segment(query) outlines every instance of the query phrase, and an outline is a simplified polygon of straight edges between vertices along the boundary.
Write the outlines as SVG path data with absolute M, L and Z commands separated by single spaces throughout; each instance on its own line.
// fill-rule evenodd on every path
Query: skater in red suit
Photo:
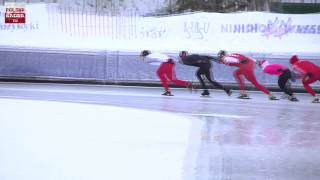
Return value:
M 302 75 L 302 82 L 304 87 L 310 95 L 311 94 L 314 98 L 313 103 L 320 103 L 319 98 L 313 90 L 310 85 L 311 84 L 315 82 L 320 80 L 320 67 L 313 63 L 307 60 L 300 60 L 297 55 L 295 55 L 290 58 L 290 62 L 292 65 L 294 70 L 298 72 Z
M 192 84 L 189 82 L 177 79 L 175 73 L 175 64 L 174 60 L 168 57 L 167 55 L 159 53 L 153 53 L 152 54 L 150 50 L 143 50 L 140 55 L 141 56 L 143 61 L 150 64 L 154 65 L 159 66 L 159 67 L 156 72 L 158 77 L 161 81 L 165 91 L 162 95 L 169 96 L 173 96 L 170 90 L 169 89 L 169 83 L 171 82 L 177 85 L 184 86 L 185 86 L 190 89 L 192 88 Z
M 243 77 L 244 77 L 249 81 L 257 88 L 261 91 L 268 95 L 270 100 L 279 100 L 269 92 L 264 86 L 260 85 L 256 79 L 254 72 L 254 68 L 255 66 L 256 60 L 253 59 L 238 53 L 227 54 L 227 52 L 223 50 L 220 50 L 218 54 L 218 58 L 220 62 L 227 65 L 232 66 L 238 67 L 238 69 L 234 71 L 234 76 L 237 81 L 239 84 L 241 92 L 239 97 L 237 98 L 244 99 L 248 99 L 249 97 L 245 90 L 245 86 Z

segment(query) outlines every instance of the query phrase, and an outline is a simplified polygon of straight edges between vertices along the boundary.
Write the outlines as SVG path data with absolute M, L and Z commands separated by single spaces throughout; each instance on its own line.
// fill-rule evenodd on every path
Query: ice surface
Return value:
M 81 85 L 1 83 L 0 90 L 1 117 L 0 122 L 0 179 L 16 180 L 21 179 L 121 179 L 168 179 L 199 180 L 210 179 L 217 180 L 228 179 L 232 180 L 265 179 L 284 180 L 282 179 L 299 180 L 304 179 L 317 180 L 320 175 L 320 139 L 319 104 L 312 104 L 310 94 L 297 94 L 300 102 L 291 102 L 287 100 L 271 101 L 262 92 L 250 92 L 251 100 L 236 99 L 237 91 L 230 98 L 222 91 L 211 90 L 211 98 L 201 98 L 199 92 L 191 93 L 184 89 L 172 89 L 174 97 L 164 97 L 160 95 L 163 90 L 156 88 Z
M 188 148 L 191 128 L 197 128 L 193 124 L 192 119 L 179 115 L 126 108 L 107 106 L 82 104 L 27 100 L 0 99 L 1 108 L 0 131 L 0 179 L 20 180 L 80 179 L 88 179 L 103 180 L 108 179 L 127 180 L 132 179 L 147 180 L 154 179 L 183 180 L 187 172 L 192 171 L 192 167 L 187 167 L 185 161 L 193 155 Z

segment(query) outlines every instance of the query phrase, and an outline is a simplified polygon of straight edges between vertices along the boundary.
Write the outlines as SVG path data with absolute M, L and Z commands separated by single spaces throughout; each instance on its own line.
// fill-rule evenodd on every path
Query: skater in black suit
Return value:
M 223 89 L 227 94 L 229 96 L 232 94 L 231 90 L 223 86 L 219 83 L 213 80 L 211 72 L 212 65 L 212 61 L 219 62 L 215 57 L 203 55 L 193 54 L 189 55 L 187 51 L 181 51 L 179 55 L 180 57 L 181 62 L 185 65 L 193 66 L 198 67 L 198 69 L 196 73 L 196 76 L 200 82 L 202 90 L 204 91 L 200 94 L 203 96 L 207 96 L 210 94 L 207 87 L 205 83 L 205 78 L 214 86 L 218 87 L 219 89 Z

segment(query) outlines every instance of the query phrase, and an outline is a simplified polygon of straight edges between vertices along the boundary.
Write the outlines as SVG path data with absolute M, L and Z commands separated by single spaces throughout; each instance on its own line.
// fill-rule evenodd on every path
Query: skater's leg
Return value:
M 278 83 L 279 86 L 282 91 L 286 94 L 290 96 L 293 96 L 293 92 L 291 88 L 288 86 L 287 85 L 288 81 L 291 77 L 291 75 L 290 70 L 285 70 L 287 71 L 283 72 L 283 74 L 279 76 Z
M 163 63 L 161 70 L 159 71 L 158 75 L 161 80 L 164 87 L 165 87 L 165 92 L 161 95 L 169 96 L 173 96 L 169 90 L 169 83 L 170 81 L 178 85 L 189 87 L 191 88 L 192 84 L 188 82 L 180 80 L 177 80 L 175 76 L 174 65 L 175 64 L 171 63 L 167 62 L 168 63 Z
M 174 64 L 168 63 L 166 70 L 166 75 L 169 80 L 173 83 L 180 86 L 190 87 L 191 85 L 191 83 L 186 81 L 177 79 L 176 76 L 174 66 Z
M 234 77 L 238 83 L 239 85 L 240 90 L 244 93 L 245 91 L 245 86 L 244 81 L 242 77 L 242 75 L 243 75 L 241 70 L 239 69 L 237 70 L 235 70 L 233 74 L 234 76 Z
M 163 62 L 158 69 L 156 73 L 157 73 L 157 75 L 161 81 L 162 85 L 163 86 L 165 91 L 169 91 L 169 85 L 168 80 L 165 74 L 165 70 L 164 72 L 165 66 Z
M 312 77 L 306 77 L 302 79 L 302 82 L 304 87 L 307 91 L 307 92 L 313 96 L 314 97 L 316 97 L 316 94 L 310 85 L 311 84 L 319 79 L 316 78 L 311 76 Z
M 203 72 L 201 68 L 199 68 L 196 73 L 196 76 L 200 83 L 202 89 L 207 90 L 207 87 L 202 76 L 203 74 Z
M 257 88 L 261 91 L 268 95 L 270 95 L 270 91 L 268 91 L 265 87 L 258 83 L 254 74 L 253 71 L 248 71 L 244 72 L 244 74 L 245 78 L 249 81 Z
M 222 85 L 214 80 L 213 80 L 210 66 L 209 68 L 206 68 L 205 70 L 205 74 L 204 74 L 208 81 L 214 86 L 218 87 L 218 88 L 223 90 L 229 95 L 231 95 L 231 93 L 230 89 L 226 88 Z

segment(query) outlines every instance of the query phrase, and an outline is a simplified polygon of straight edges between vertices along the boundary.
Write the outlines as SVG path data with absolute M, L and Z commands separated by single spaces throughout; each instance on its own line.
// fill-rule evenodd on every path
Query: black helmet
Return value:
M 142 52 L 141 50 L 140 56 L 144 57 L 152 53 L 151 52 L 150 50 L 143 50 Z
M 182 57 L 187 55 L 189 53 L 186 51 L 182 51 L 179 53 L 179 57 Z
M 224 50 L 220 50 L 218 53 L 218 57 L 220 58 L 226 55 L 228 53 Z

